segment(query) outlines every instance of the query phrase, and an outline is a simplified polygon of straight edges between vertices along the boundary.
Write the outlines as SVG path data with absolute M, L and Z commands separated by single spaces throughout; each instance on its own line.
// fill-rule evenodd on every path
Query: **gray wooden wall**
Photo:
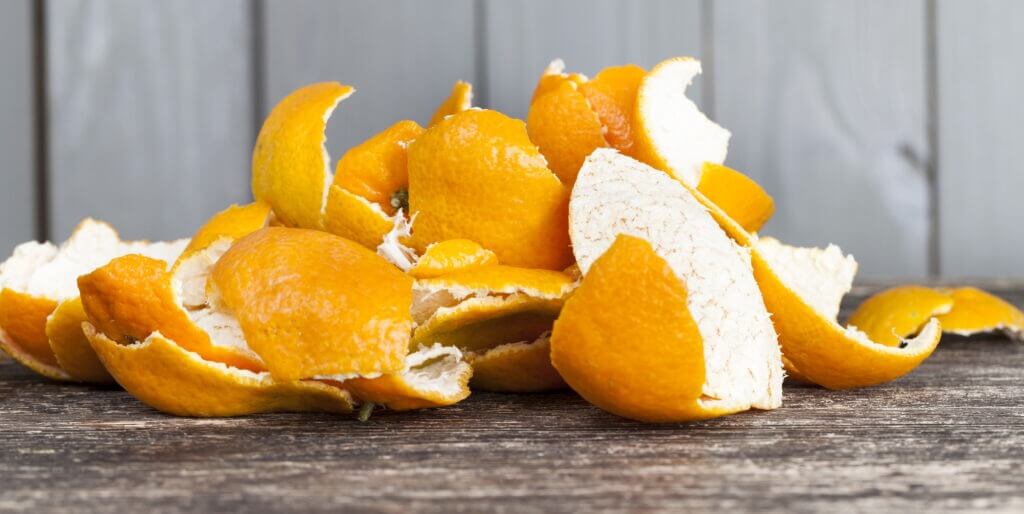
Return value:
M 1016 204 L 1024 187 L 1024 132 L 1017 127 L 1024 116 L 1024 3 L 1013 0 L 633 0 L 378 0 L 374 1 L 196 0 L 5 0 L 0 6 L 0 143 L 3 179 L 0 191 L 0 253 L 6 254 L 16 242 L 33 238 L 65 238 L 79 218 L 90 215 L 111 221 L 128 237 L 165 238 L 183 236 L 224 205 L 248 200 L 249 153 L 259 123 L 275 102 L 295 87 L 317 80 L 340 80 L 358 88 L 330 122 L 328 139 L 333 155 L 403 117 L 424 122 L 457 78 L 474 82 L 477 103 L 522 118 L 536 77 L 551 58 L 564 57 L 570 69 L 592 74 L 605 65 L 632 62 L 648 66 L 667 56 L 696 55 L 703 59 L 706 71 L 692 91 L 704 110 L 734 133 L 728 163 L 758 179 L 777 198 L 778 212 L 765 231 L 797 244 L 837 243 L 858 257 L 864 278 L 1024 276 L 1024 210 Z

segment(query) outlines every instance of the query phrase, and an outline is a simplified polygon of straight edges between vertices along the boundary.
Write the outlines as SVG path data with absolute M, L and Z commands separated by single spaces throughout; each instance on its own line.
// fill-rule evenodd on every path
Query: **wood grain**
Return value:
M 248 181 L 254 122 L 248 3 L 243 0 L 165 2 L 157 0 L 56 0 L 47 2 L 47 96 L 50 108 L 51 235 L 62 240 L 82 217 L 93 216 L 113 223 L 126 237 L 162 239 L 189 235 L 207 218 L 230 203 L 246 201 L 250 197 Z
M 10 254 L 16 244 L 35 238 L 36 234 L 35 226 L 36 220 L 34 179 L 36 171 L 35 153 L 34 94 L 32 32 L 32 6 L 30 0 L 12 0 L 0 4 L 0 68 L 5 76 L 0 82 L 0 152 L 2 164 L 0 194 L 0 251 L 1 259 Z
M 940 0 L 936 7 L 937 53 L 938 178 L 941 214 L 939 223 L 942 273 L 948 276 L 1000 277 L 1024 277 L 1024 265 L 1020 256 L 1024 249 L 1024 209 L 1019 208 L 1020 193 L 1024 188 L 1024 148 L 1021 144 L 1020 122 L 1024 117 L 1024 104 L 1014 99 L 1024 87 L 1024 66 L 1021 59 L 1021 49 L 1024 45 L 1024 4 L 1008 0 L 965 2 Z
M 268 0 L 266 4 L 264 81 L 266 94 L 265 113 L 287 94 L 300 86 L 319 81 L 337 81 L 356 87 L 356 93 L 340 105 L 328 126 L 326 145 L 336 160 L 350 147 L 402 119 L 412 119 L 424 125 L 458 79 L 476 82 L 474 24 L 474 3 L 470 0 L 423 2 L 415 0 L 387 0 L 370 2 L 321 0 L 302 2 L 300 9 L 292 1 Z
M 776 215 L 764 231 L 793 244 L 820 246 L 833 241 L 859 259 L 863 278 L 920 277 L 928 273 L 929 204 L 925 26 L 924 1 L 903 2 L 730 0 L 713 3 L 714 112 L 718 121 L 734 132 L 727 163 L 754 177 L 778 200 Z
M 578 0 L 551 2 L 536 0 L 513 2 L 497 0 L 485 0 L 484 28 L 486 56 L 487 92 L 489 106 L 517 118 L 525 118 L 533 88 L 546 65 L 555 58 L 563 58 L 569 71 L 586 73 L 590 77 L 606 66 L 633 62 L 647 68 L 666 58 L 681 55 L 698 55 L 702 53 L 701 4 L 699 0 L 672 1 L 668 0 L 647 1 L 640 4 L 626 0 L 606 0 L 594 1 Z M 700 101 L 703 81 L 698 80 L 690 96 Z
M 993 338 L 946 338 L 932 358 L 911 374 L 892 383 L 868 389 L 832 392 L 809 386 L 786 385 L 783 408 L 769 412 L 752 412 L 690 425 L 642 425 L 605 414 L 571 394 L 521 395 L 476 394 L 453 408 L 402 414 L 379 413 L 362 425 L 350 417 L 319 415 L 266 415 L 232 419 L 185 419 L 158 414 L 118 390 L 52 384 L 12 364 L 0 364 L 0 510 L 37 512 L 228 511 L 324 512 L 329 511 L 431 512 L 742 511 L 801 512 L 841 511 L 938 512 L 959 510 L 1009 512 L 1024 510 L 1024 374 L 1024 344 Z M 994 290 L 1019 305 L 1024 304 L 1024 289 Z M 845 312 L 863 298 L 850 297 Z

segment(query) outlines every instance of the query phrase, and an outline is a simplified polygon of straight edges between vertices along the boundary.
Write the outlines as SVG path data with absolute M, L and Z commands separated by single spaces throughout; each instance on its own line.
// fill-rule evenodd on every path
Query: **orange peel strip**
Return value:
M 433 115 L 428 126 L 434 126 L 448 116 L 470 109 L 472 105 L 473 92 L 471 83 L 460 81 L 455 82 L 449 96 L 441 103 Z
M 88 320 L 79 297 L 60 303 L 48 319 L 46 325 L 46 332 L 50 346 L 60 366 L 69 376 L 78 381 L 101 384 L 113 383 L 114 379 L 106 369 L 93 350 L 82 328 L 82 324 Z
M 899 346 L 904 339 L 918 332 L 930 319 L 950 312 L 954 305 L 954 301 L 950 296 L 926 287 L 913 285 L 890 288 L 875 294 L 863 302 L 847 320 L 848 325 L 855 327 L 869 337 L 872 341 L 889 346 Z
M 337 105 L 356 91 L 351 87 L 333 81 L 308 85 L 293 92 L 276 105 L 265 121 L 258 135 L 252 158 L 252 188 L 255 199 L 271 205 L 278 220 L 286 226 L 323 229 L 328 187 L 331 182 L 330 159 L 325 146 L 327 121 Z
M 627 235 L 620 235 L 605 253 L 596 259 L 576 292 L 567 302 L 555 326 L 551 341 L 551 358 L 554 366 L 569 385 L 589 402 L 609 412 L 631 419 L 648 422 L 682 422 L 717 417 L 744 409 L 740 406 L 710 406 L 702 394 L 706 379 L 704 341 L 689 309 L 687 288 L 664 259 L 658 256 L 647 241 Z
M 563 389 L 568 386 L 551 363 L 551 353 L 550 334 L 545 334 L 530 342 L 521 342 L 505 344 L 480 352 L 472 352 L 467 356 L 473 368 L 472 387 L 479 390 L 530 393 Z
M 275 380 L 267 373 L 241 370 L 207 360 L 157 333 L 138 343 L 126 345 L 115 342 L 86 323 L 85 333 L 99 358 L 121 386 L 133 396 L 156 409 L 173 415 L 206 417 L 217 416 L 237 416 L 265 412 L 288 411 L 321 411 L 341 413 L 352 412 L 353 401 L 348 391 L 316 381 L 303 381 L 284 383 Z
M 528 137 L 523 123 L 495 111 L 472 109 L 448 117 L 425 132 L 409 146 L 410 213 L 416 217 L 411 245 L 421 254 L 429 244 L 450 239 L 469 239 L 494 252 L 503 264 L 533 268 L 562 269 L 571 263 L 566 224 L 567 189 L 548 168 L 543 157 Z

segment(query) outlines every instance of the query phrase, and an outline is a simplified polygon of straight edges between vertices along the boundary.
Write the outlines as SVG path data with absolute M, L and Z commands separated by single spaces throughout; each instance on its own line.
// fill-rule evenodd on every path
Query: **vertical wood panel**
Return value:
M 156 0 L 50 0 L 47 8 L 52 231 L 54 238 L 65 238 L 83 215 L 111 221 L 126 237 L 161 239 L 188 235 L 206 218 L 229 203 L 245 201 L 250 197 L 248 181 L 253 122 L 250 43 L 250 4 L 241 0 L 210 2 L 199 0 L 164 1 Z
M 715 114 L 718 121 L 734 132 L 727 163 L 759 180 L 777 200 L 777 213 L 764 232 L 795 244 L 820 245 L 833 241 L 855 255 L 861 264 L 861 277 L 878 278 L 895 276 L 920 277 L 928 270 L 929 191 L 928 169 L 925 11 L 923 0 L 896 2 L 848 0 L 821 2 L 810 0 L 763 1 L 731 0 L 714 3 Z
M 1024 210 L 1020 205 L 1024 184 L 1024 133 L 1020 127 L 1024 116 L 1024 103 L 1019 99 L 1024 88 L 1024 3 L 1008 0 L 990 0 L 966 2 L 942 0 L 936 5 L 937 54 L 940 239 L 942 271 L 947 276 L 995 277 L 1000 276 L 1023 277 L 1024 271 Z
M 412 119 L 424 125 L 457 80 L 475 81 L 474 3 L 470 0 L 427 2 L 412 0 L 390 0 L 369 2 L 321 0 L 297 3 L 283 0 L 267 0 L 265 18 L 265 90 L 264 115 L 289 92 L 308 83 L 331 80 L 356 87 L 356 93 L 341 104 L 328 125 L 327 144 L 332 158 L 337 159 L 345 150 L 399 120 Z
M 531 93 L 544 67 L 554 58 L 563 58 L 569 71 L 586 73 L 589 77 L 608 65 L 633 63 L 648 67 L 668 57 L 683 55 L 701 56 L 701 3 L 697 0 L 677 1 L 663 0 L 639 2 L 624 0 L 517 1 L 485 0 L 486 67 L 489 105 L 517 118 L 525 118 Z M 700 103 L 702 87 L 707 79 L 698 78 L 689 95 Z
M 0 161 L 0 240 L 0 260 L 4 260 L 16 244 L 35 238 L 35 191 L 34 187 L 35 161 L 35 146 L 33 116 L 34 90 L 32 62 L 32 16 L 30 0 L 14 0 L 0 3 L 0 68 L 4 77 L 0 82 Z

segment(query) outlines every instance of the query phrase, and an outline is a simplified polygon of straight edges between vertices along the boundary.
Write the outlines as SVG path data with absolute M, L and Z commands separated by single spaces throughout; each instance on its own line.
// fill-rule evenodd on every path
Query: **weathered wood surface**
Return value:
M 16 244 L 36 237 L 36 202 L 35 191 L 36 163 L 33 115 L 34 94 L 33 89 L 32 5 L 29 0 L 12 0 L 0 3 L 0 70 L 4 77 L 0 81 L 0 161 L 0 251 L 6 256 Z
M 163 239 L 187 236 L 213 214 L 231 203 L 248 201 L 250 160 L 255 131 L 249 3 L 239 0 L 212 2 L 197 0 L 178 1 L 54 0 L 46 2 L 49 135 L 51 237 L 64 240 L 82 217 L 91 216 L 111 222 L 128 238 Z
M 858 258 L 863 278 L 922 277 L 929 271 L 929 148 L 927 134 L 926 13 L 924 0 L 902 2 L 729 0 L 714 3 L 711 59 L 714 66 L 714 117 L 733 132 L 727 163 L 755 178 L 777 199 L 777 212 L 764 231 L 792 244 L 822 246 L 832 241 Z M 956 170 L 966 178 L 974 175 L 968 170 Z
M 349 417 L 289 414 L 227 419 L 185 419 L 160 415 L 117 390 L 51 384 L 10 363 L 0 365 L 0 511 L 257 511 L 531 511 L 581 512 L 599 510 L 840 512 L 853 511 L 932 512 L 958 510 L 1022 511 L 1024 501 L 1024 344 L 995 338 L 948 338 L 917 371 L 893 383 L 863 390 L 832 392 L 809 386 L 787 385 L 784 408 L 770 412 L 753 412 L 702 423 L 660 426 L 641 425 L 605 414 L 571 394 L 523 395 L 478 394 L 452 408 L 405 414 L 379 414 L 362 424 Z M 994 290 L 1021 306 L 1024 289 Z M 855 305 L 861 300 L 855 295 L 846 304 Z
M 1020 256 L 1024 249 L 1024 209 L 1020 208 L 1021 193 L 1024 189 L 1024 147 L 1021 143 L 1021 121 L 1024 117 L 1024 103 L 1003 100 L 1024 89 L 1024 68 L 1020 50 L 1024 47 L 1024 3 L 1007 0 L 991 0 L 967 2 L 940 0 L 936 4 L 937 41 L 937 124 L 939 220 L 942 273 L 951 276 L 1024 276 L 1024 261 Z

